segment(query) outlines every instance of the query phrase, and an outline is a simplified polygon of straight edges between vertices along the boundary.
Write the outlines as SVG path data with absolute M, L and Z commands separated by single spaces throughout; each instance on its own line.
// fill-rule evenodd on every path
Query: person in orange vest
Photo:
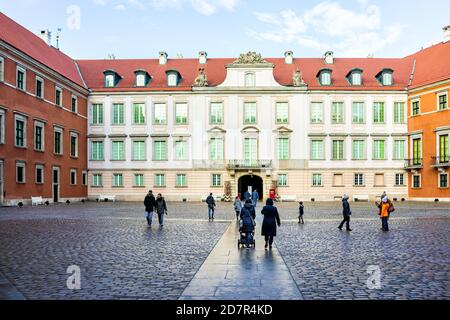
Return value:
M 387 196 L 384 196 L 381 201 L 381 203 L 374 202 L 379 209 L 379 213 L 378 213 L 381 219 L 382 223 L 382 227 L 381 229 L 386 232 L 389 231 L 388 222 L 389 217 L 390 213 L 394 211 L 395 210 L 392 203 L 388 198 Z

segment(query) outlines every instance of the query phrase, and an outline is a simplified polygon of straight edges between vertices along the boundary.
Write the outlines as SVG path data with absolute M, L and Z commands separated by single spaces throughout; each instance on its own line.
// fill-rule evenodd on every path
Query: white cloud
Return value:
M 212 15 L 216 13 L 221 9 L 224 9 L 230 11 L 234 11 L 240 0 L 151 0 L 150 3 L 154 8 L 161 9 L 181 9 L 186 6 L 190 6 L 196 11 L 203 15 L 208 16 Z
M 338 2 L 322 2 L 301 14 L 291 10 L 286 10 L 276 13 L 254 12 L 256 19 L 270 26 L 270 30 L 262 31 L 249 30 L 246 34 L 258 40 L 267 40 L 279 43 L 292 43 L 316 50 L 336 50 L 340 56 L 346 56 L 353 55 L 362 56 L 382 50 L 386 46 L 396 42 L 405 26 L 395 24 L 382 27 L 381 18 L 381 11 L 378 6 L 370 5 L 367 0 L 357 0 L 361 5 L 360 11 L 343 8 Z
M 234 11 L 234 10 L 237 5 L 239 1 L 240 0 L 219 0 L 219 5 L 230 11 Z
M 206 0 L 191 0 L 193 8 L 200 13 L 207 16 L 214 14 L 216 11 L 216 7 L 210 3 Z
M 93 0 L 93 3 L 97 5 L 107 5 L 109 2 L 109 0 Z
M 113 9 L 117 11 L 122 11 L 126 10 L 126 6 L 122 4 L 119 4 L 115 6 L 114 7 Z

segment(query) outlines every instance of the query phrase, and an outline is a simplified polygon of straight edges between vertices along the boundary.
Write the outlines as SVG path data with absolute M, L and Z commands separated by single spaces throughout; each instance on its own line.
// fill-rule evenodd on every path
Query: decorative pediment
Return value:
M 216 126 L 213 127 L 206 131 L 211 134 L 212 133 L 218 134 L 218 133 L 222 134 L 226 133 L 226 130 L 220 127 Z
M 290 128 L 283 126 L 281 126 L 277 128 L 272 132 L 277 133 L 282 135 L 285 134 L 289 134 L 293 132 L 293 130 L 289 129 Z
M 261 54 L 257 54 L 256 52 L 248 51 L 250 52 L 240 54 L 239 58 L 232 63 L 235 64 L 267 64 L 268 62 L 262 58 Z
M 241 131 L 243 133 L 251 134 L 252 133 L 259 133 L 260 131 L 257 127 L 253 126 L 246 126 L 248 127 L 244 127 Z

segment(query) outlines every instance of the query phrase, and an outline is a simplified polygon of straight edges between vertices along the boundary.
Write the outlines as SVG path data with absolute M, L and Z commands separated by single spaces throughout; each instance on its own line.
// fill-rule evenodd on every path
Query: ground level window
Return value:
M 165 179 L 165 175 L 163 174 L 156 174 L 155 177 L 155 186 L 158 187 L 165 187 L 166 184 Z
M 364 184 L 364 175 L 360 173 L 356 173 L 354 176 L 354 185 L 357 186 L 363 186 Z
M 134 177 L 134 186 L 137 187 L 143 187 L 144 185 L 144 175 L 142 174 L 135 174 Z
M 416 188 L 420 188 L 421 186 L 421 176 L 419 175 L 414 175 L 412 176 L 413 184 L 412 182 L 413 186 L 411 187 Z
M 16 182 L 19 183 L 26 183 L 26 164 L 23 162 L 17 162 L 16 165 Z
M 44 166 L 42 165 L 36 165 L 36 176 L 35 183 L 38 184 L 43 184 L 44 182 Z
M 221 174 L 212 174 L 212 186 L 216 187 L 221 186 Z
M 444 174 L 439 174 L 439 188 L 448 188 L 449 184 L 448 186 L 448 179 L 449 175 L 446 173 L 442 173 Z
M 187 181 L 186 174 L 177 174 L 176 177 L 176 187 L 186 187 L 187 185 Z
M 278 174 L 278 186 L 286 186 L 288 185 L 287 178 L 287 174 Z
M 323 179 L 322 174 L 313 174 L 312 177 L 312 186 L 322 186 L 323 184 Z
M 403 186 L 404 184 L 404 174 L 396 174 L 395 177 L 395 185 L 398 186 Z
M 77 178 L 76 180 L 77 175 L 77 171 L 76 169 L 72 169 L 70 172 L 70 184 L 72 185 L 76 185 L 77 181 L 76 182 Z
M 103 185 L 102 182 L 102 174 L 94 174 L 93 177 L 93 181 L 92 185 L 95 187 L 101 187 Z
M 87 184 L 87 173 L 88 172 L 84 171 L 82 173 L 82 182 L 83 186 L 86 186 Z
M 123 175 L 121 174 L 113 174 L 113 187 L 122 187 L 123 185 Z

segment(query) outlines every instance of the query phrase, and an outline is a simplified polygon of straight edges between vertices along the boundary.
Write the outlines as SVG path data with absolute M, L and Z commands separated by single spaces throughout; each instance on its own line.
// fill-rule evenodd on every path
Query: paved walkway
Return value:
M 23 295 L 6 279 L 2 273 L 0 273 L 0 300 L 23 300 L 25 299 Z
M 272 250 L 264 250 L 264 239 L 260 234 L 261 217 L 257 217 L 256 236 L 256 249 L 238 248 L 237 241 L 239 237 L 238 222 L 233 221 L 194 277 L 181 295 L 180 300 L 297 300 L 301 300 L 302 296 L 275 244 Z

